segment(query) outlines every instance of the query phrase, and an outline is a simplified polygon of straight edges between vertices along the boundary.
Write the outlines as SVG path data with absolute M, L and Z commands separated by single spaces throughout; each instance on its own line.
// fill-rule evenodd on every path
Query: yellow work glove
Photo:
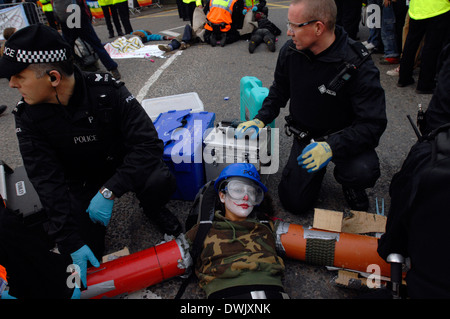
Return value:
M 240 138 L 244 137 L 245 134 L 248 134 L 247 130 L 252 130 L 254 131 L 252 135 L 250 137 L 251 139 L 256 138 L 256 137 L 259 133 L 259 129 L 264 128 L 265 124 L 261 121 L 257 119 L 254 119 L 249 121 L 239 124 L 236 130 L 235 134 L 236 138 Z
M 301 165 L 310 172 L 313 172 L 321 169 L 326 166 L 332 157 L 332 151 L 328 143 L 324 142 L 313 142 L 306 146 L 303 151 L 297 159 L 299 165 Z

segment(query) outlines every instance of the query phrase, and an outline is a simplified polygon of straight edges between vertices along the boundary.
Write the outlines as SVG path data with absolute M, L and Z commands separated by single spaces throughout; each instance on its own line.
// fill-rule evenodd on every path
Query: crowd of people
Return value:
M 104 250 L 105 233 L 113 214 L 114 200 L 129 192 L 134 192 L 145 214 L 163 233 L 178 236 L 184 232 L 180 221 L 166 206 L 176 188 L 176 178 L 162 159 L 164 147 L 152 122 L 140 104 L 119 79 L 116 62 L 101 52 L 98 39 L 86 13 L 79 31 L 72 30 L 59 18 L 62 34 L 48 26 L 36 23 L 12 33 L 4 46 L 5 53 L 0 60 L 0 78 L 8 78 L 10 87 L 19 91 L 23 96 L 13 111 L 19 148 L 28 176 L 40 198 L 47 217 L 40 225 L 28 225 L 4 205 L 0 205 L 0 290 L 8 282 L 9 290 L 3 291 L 2 298 L 78 298 L 87 285 L 87 266 L 99 267 Z M 346 13 L 360 11 L 360 2 L 329 0 L 292 0 L 289 6 L 287 34 L 290 38 L 280 49 L 269 93 L 256 117 L 237 126 L 236 136 L 259 130 L 278 117 L 282 108 L 289 107 L 287 126 L 293 134 L 293 144 L 277 190 L 283 209 L 295 215 L 311 212 L 317 200 L 328 164 L 334 162 L 334 175 L 351 210 L 366 211 L 369 205 L 367 189 L 373 187 L 380 176 L 380 163 L 376 149 L 387 125 L 385 92 L 380 83 L 380 74 L 368 52 L 376 47 L 357 40 L 357 29 Z M 233 164 L 224 168 L 214 184 L 216 200 L 214 218 L 199 256 L 193 261 L 199 283 L 209 298 L 252 298 L 255 292 L 268 298 L 288 298 L 281 283 L 285 265 L 276 250 L 274 225 L 272 221 L 268 192 L 253 164 Z M 450 111 L 448 95 L 449 60 L 448 31 L 450 4 L 447 0 L 432 0 L 442 5 L 439 12 L 427 7 L 428 12 L 434 12 L 434 18 L 416 15 L 424 10 L 415 0 L 410 0 L 409 7 L 410 24 L 400 60 L 399 86 L 411 84 L 410 72 L 421 39 L 425 33 L 417 91 L 433 90 L 434 95 L 420 128 L 424 137 L 417 143 L 421 161 L 432 152 L 430 146 L 436 137 L 445 138 Z M 203 40 L 213 46 L 231 43 L 239 39 L 245 16 L 250 14 L 255 27 L 248 33 L 250 54 L 262 41 L 274 52 L 274 37 L 281 31 L 270 24 L 265 2 L 235 0 L 223 1 L 212 0 L 201 8 L 205 16 Z M 449 297 L 449 282 L 435 277 L 434 264 L 423 261 L 426 250 L 421 246 L 418 254 L 411 242 L 417 242 L 409 223 L 399 219 L 399 213 L 394 210 L 386 234 L 381 240 L 380 253 L 386 259 L 389 252 L 400 252 L 413 260 L 408 290 L 411 297 Z M 83 37 L 99 52 L 99 56 L 109 73 L 90 73 L 82 71 L 74 62 L 73 45 L 77 37 Z M 165 47 L 168 51 L 180 48 L 199 36 L 194 13 L 201 4 L 192 0 L 180 6 L 180 17 L 189 22 L 180 38 L 174 39 Z M 426 177 L 410 181 L 412 174 L 399 175 L 391 190 L 394 206 L 404 202 L 402 188 L 418 185 L 415 190 L 430 184 Z M 70 287 L 66 284 L 68 263 L 77 265 L 81 281 L 80 286 Z M 420 206 L 409 205 L 402 208 L 401 217 L 416 214 Z M 195 241 L 198 224 L 185 234 L 191 244 Z M 439 159 L 450 158 L 444 147 Z M 398 228 L 406 234 L 398 243 Z M 30 284 L 38 275 L 41 285 Z M 433 212 L 443 208 L 437 204 L 432 206 Z M 380 35 L 398 28 L 390 26 Z M 387 56 L 385 43 L 385 61 L 395 56 Z M 426 209 L 426 197 L 420 202 Z M 412 218 L 415 227 L 421 222 Z M 218 256 L 215 248 L 222 247 Z M 385 9 L 392 4 L 385 1 Z M 408 198 L 409 204 L 417 198 Z

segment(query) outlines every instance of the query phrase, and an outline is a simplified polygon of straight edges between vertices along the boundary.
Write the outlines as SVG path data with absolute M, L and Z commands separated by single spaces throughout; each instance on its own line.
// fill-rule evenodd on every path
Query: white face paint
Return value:
M 249 198 L 246 194 L 242 199 L 238 200 L 233 198 L 227 194 L 225 194 L 220 197 L 225 206 L 226 212 L 225 216 L 232 220 L 241 220 L 246 218 L 252 211 L 254 207 L 250 201 L 249 203 Z

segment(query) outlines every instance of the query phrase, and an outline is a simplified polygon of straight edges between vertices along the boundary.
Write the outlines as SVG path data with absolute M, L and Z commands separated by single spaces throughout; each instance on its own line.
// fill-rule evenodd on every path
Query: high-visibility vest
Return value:
M 210 9 L 207 15 L 207 21 L 213 24 L 219 24 L 224 23 L 227 25 L 220 31 L 226 32 L 231 29 L 232 18 L 233 6 L 237 0 L 210 0 Z M 214 29 L 207 23 L 204 27 L 208 30 L 211 31 Z
M 450 11 L 450 0 L 411 0 L 409 6 L 409 10 L 408 12 L 410 17 L 415 20 L 420 20 L 434 17 Z
M 184 3 L 188 4 L 192 2 L 196 2 L 196 6 L 201 6 L 202 4 L 202 0 L 183 0 L 183 4 Z
M 98 0 L 98 4 L 101 6 L 104 6 L 113 5 L 113 0 Z
M 120 3 L 128 1 L 126 0 L 113 0 L 113 4 L 117 4 Z
M 43 12 L 52 12 L 53 10 L 53 9 L 52 5 L 51 0 L 40 0 L 41 4 L 42 4 L 42 8 Z
M 259 4 L 259 1 L 257 0 L 245 0 L 245 7 L 246 9 L 250 9 Z

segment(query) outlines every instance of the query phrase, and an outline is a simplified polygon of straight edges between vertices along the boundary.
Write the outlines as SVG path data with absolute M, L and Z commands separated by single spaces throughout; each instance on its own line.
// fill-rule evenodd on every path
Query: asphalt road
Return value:
M 245 76 L 254 76 L 260 79 L 266 88 L 271 85 L 279 48 L 288 38 L 285 32 L 289 1 L 272 0 L 268 3 L 269 17 L 284 33 L 278 37 L 277 51 L 273 54 L 262 44 L 252 55 L 248 51 L 248 42 L 243 40 L 224 47 L 201 44 L 190 47 L 171 59 L 170 65 L 166 64 L 172 54 L 166 54 L 166 58 L 155 58 L 154 62 L 144 59 L 117 59 L 123 80 L 130 91 L 141 99 L 146 99 L 191 92 L 197 92 L 204 105 L 205 110 L 216 114 L 216 121 L 239 118 L 240 79 Z M 416 138 L 406 117 L 409 113 L 415 119 L 418 104 L 428 106 L 431 95 L 419 95 L 414 92 L 414 87 L 396 88 L 397 78 L 386 75 L 386 71 L 396 66 L 379 65 L 380 54 L 374 54 L 373 59 L 380 69 L 381 81 L 386 93 L 387 104 L 388 126 L 377 149 L 381 164 L 381 176 L 374 188 L 368 191 L 371 204 L 368 212 L 375 213 L 375 198 L 384 198 L 387 212 L 390 203 L 388 189 L 393 174 L 398 171 L 405 157 Z M 132 253 L 152 246 L 163 240 L 163 234 L 145 218 L 134 195 L 129 193 L 116 201 L 113 217 L 109 226 L 106 239 L 107 254 L 119 250 L 126 246 Z M 333 281 L 336 272 L 294 260 L 286 260 L 285 287 L 291 298 L 324 299 L 342 299 L 356 297 L 363 292 L 336 286 Z M 9 88 L 6 79 L 0 79 L 1 103 L 9 106 L 6 113 L 0 117 L 0 158 L 14 168 L 23 165 L 15 136 L 14 118 L 10 112 L 21 96 L 17 91 Z M 164 6 L 160 8 L 145 8 L 142 13 L 131 17 L 133 29 L 147 29 L 155 33 L 166 34 L 181 33 L 185 24 L 179 17 L 176 8 L 172 6 Z M 284 164 L 287 158 L 292 140 L 281 132 L 279 136 L 280 161 L 278 171 L 269 177 L 267 184 L 274 197 L 277 216 L 289 222 L 306 226 L 312 225 L 313 215 L 295 216 L 284 211 L 279 203 L 276 190 Z M 324 181 L 317 207 L 340 211 L 347 208 L 340 186 L 334 181 L 331 164 Z M 133 298 L 173 298 L 181 282 L 180 278 L 173 278 L 131 296 Z M 168 206 L 184 223 L 191 202 L 172 200 Z M 206 297 L 196 284 L 191 284 L 185 294 L 185 298 L 200 299 Z M 102 22 L 95 24 L 95 30 L 103 42 L 109 42 L 106 26 Z M 368 38 L 368 29 L 362 26 L 359 35 L 362 42 Z M 276 121 L 276 127 L 283 128 L 285 109 Z

